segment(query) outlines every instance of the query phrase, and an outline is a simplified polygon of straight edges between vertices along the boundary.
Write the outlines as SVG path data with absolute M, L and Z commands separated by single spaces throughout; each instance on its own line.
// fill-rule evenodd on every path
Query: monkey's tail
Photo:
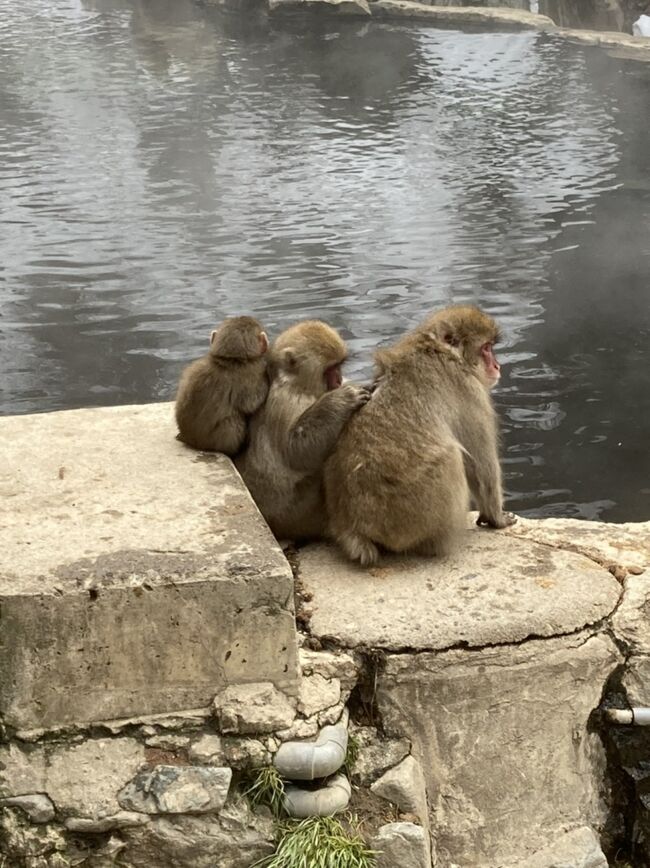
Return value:
M 343 550 L 350 559 L 357 561 L 363 566 L 371 566 L 377 563 L 379 559 L 379 551 L 377 547 L 369 538 L 350 530 L 346 530 L 337 536 L 337 541 Z

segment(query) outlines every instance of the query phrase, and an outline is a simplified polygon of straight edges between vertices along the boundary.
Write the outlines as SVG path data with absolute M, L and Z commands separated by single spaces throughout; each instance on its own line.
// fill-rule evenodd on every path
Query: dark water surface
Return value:
M 273 335 L 300 316 L 323 317 L 342 330 L 352 348 L 350 375 L 368 375 L 372 348 L 397 336 L 432 309 L 453 302 L 474 302 L 494 313 L 504 328 L 504 379 L 496 397 L 503 423 L 505 468 L 511 508 L 529 514 L 629 520 L 650 519 L 650 138 L 650 68 L 534 34 L 468 34 L 410 26 L 360 23 L 271 25 L 257 12 L 235 17 L 183 0 L 0 0 L 0 411 L 5 414 L 170 399 L 182 364 L 206 349 L 209 330 L 223 316 L 245 311 L 258 314 Z

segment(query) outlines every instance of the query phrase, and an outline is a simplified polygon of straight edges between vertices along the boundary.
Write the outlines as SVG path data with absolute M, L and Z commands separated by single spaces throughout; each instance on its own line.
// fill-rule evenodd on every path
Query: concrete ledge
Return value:
M 632 60 L 650 61 L 650 40 L 624 33 L 575 29 L 558 27 L 550 17 L 522 10 L 498 7 L 446 6 L 434 5 L 404 0 L 314 0 L 268 0 L 269 11 L 273 13 L 304 11 L 312 12 L 320 10 L 348 16 L 371 16 L 378 19 L 409 19 L 436 27 L 453 28 L 480 28 L 494 31 L 515 30 L 533 30 L 545 32 L 574 43 L 602 47 L 614 56 Z M 228 0 L 207 0 L 211 3 L 224 4 Z
M 424 19 L 432 24 L 463 27 L 470 26 L 489 27 L 495 29 L 549 29 L 555 26 L 551 18 L 522 10 L 504 8 L 462 7 L 427 5 L 406 0 L 375 0 L 369 4 L 373 17 L 387 18 L 406 17 Z
M 389 650 L 440 650 L 459 646 L 476 647 L 520 642 L 529 637 L 548 637 L 572 633 L 609 616 L 621 597 L 621 586 L 607 570 L 582 555 L 514 538 L 505 533 L 475 529 L 468 531 L 466 542 L 456 555 L 442 560 L 386 556 L 379 567 L 368 570 L 349 563 L 336 549 L 323 545 L 306 547 L 300 554 L 300 574 L 304 588 L 314 596 L 310 632 L 320 640 L 331 639 L 344 647 L 364 646 Z
M 650 61 L 650 39 L 619 32 L 595 31 L 563 28 L 559 28 L 554 31 L 557 35 L 574 43 L 597 46 L 607 49 L 612 53 L 625 58 Z
M 0 554 L 0 713 L 8 726 L 22 729 L 45 728 L 208 706 L 215 694 L 228 684 L 266 680 L 288 693 L 297 692 L 297 658 L 291 569 L 228 458 L 194 452 L 176 441 L 171 404 L 72 411 L 0 419 L 0 439 L 4 445 L 0 513 L 3 545 Z

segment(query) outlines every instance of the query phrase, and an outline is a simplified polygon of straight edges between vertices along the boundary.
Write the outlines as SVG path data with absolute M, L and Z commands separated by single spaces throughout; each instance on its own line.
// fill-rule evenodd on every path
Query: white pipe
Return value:
M 348 744 L 347 721 L 343 718 L 337 725 L 324 726 L 315 742 L 300 742 L 296 741 L 283 743 L 276 753 L 273 761 L 276 768 L 284 778 L 291 780 L 312 780 L 328 776 L 340 769 L 344 762 Z
M 284 811 L 291 817 L 301 819 L 313 816 L 325 817 L 333 815 L 347 808 L 351 795 L 351 784 L 344 775 L 336 775 L 327 782 L 324 786 L 314 790 L 308 790 L 294 785 L 286 785 L 283 802 Z
M 606 714 L 610 722 L 618 724 L 646 726 L 650 726 L 650 707 L 634 707 L 630 709 L 607 709 Z

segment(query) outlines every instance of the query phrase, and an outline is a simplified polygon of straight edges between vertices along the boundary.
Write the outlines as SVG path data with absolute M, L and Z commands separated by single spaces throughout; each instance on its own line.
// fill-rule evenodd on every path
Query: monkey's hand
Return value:
M 499 517 L 489 517 L 482 513 L 479 514 L 476 523 L 478 527 L 487 527 L 497 529 L 502 529 L 513 525 L 517 520 L 517 516 L 510 512 L 502 512 Z
M 370 390 L 362 386 L 350 383 L 340 387 L 336 390 L 337 398 L 338 396 L 351 413 L 352 412 L 364 405 L 370 400 L 371 396 Z
M 345 384 L 324 394 L 296 420 L 289 431 L 283 446 L 286 463 L 294 470 L 311 473 L 320 471 L 325 460 L 334 448 L 344 426 L 352 414 L 368 401 L 370 396 L 367 390 L 355 384 Z

